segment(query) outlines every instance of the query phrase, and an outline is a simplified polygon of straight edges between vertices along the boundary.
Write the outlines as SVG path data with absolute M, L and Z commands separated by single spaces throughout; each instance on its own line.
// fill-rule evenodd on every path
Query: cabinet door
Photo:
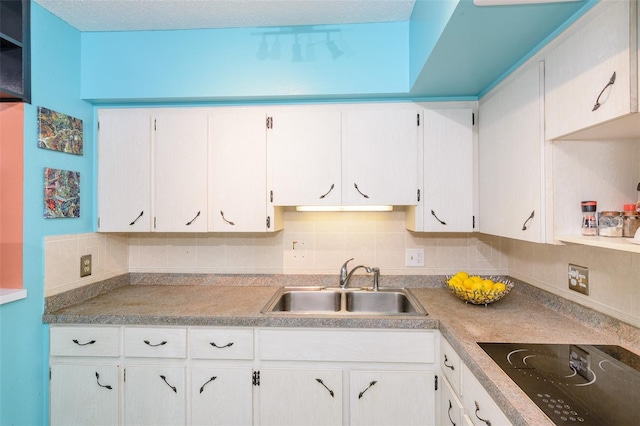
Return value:
M 630 60 L 635 51 L 630 52 L 630 48 L 635 48 L 636 16 L 636 1 L 630 0 L 601 2 L 580 21 L 574 25 L 579 26 L 575 32 L 551 51 L 545 59 L 546 65 L 546 139 L 552 139 L 637 111 L 637 89 L 638 73 L 637 64 Z M 608 85 L 615 72 L 615 81 Z M 597 102 L 599 107 L 595 108 Z
M 139 426 L 144 425 L 182 425 L 186 423 L 185 409 L 186 403 L 185 390 L 185 369 L 181 367 L 155 366 L 128 366 L 125 371 L 124 400 L 124 421 L 125 425 Z
M 452 388 L 447 379 L 446 378 L 442 380 L 441 386 L 442 392 L 440 400 L 439 419 L 440 419 L 438 424 L 455 426 L 463 424 L 464 416 L 464 407 Z
M 467 413 L 474 425 L 479 426 L 485 426 L 489 424 L 497 426 L 507 426 L 512 425 L 495 403 L 481 384 L 463 363 L 462 370 L 462 402 Z
M 450 109 L 424 110 L 424 169 L 423 197 L 424 232 L 472 232 L 474 227 L 474 179 L 475 173 L 473 137 L 473 113 L 471 109 Z
M 275 425 L 279 426 L 290 425 L 294 426 L 311 425 L 342 425 L 342 370 L 319 370 L 273 369 L 269 368 L 260 370 L 259 405 L 259 424 L 264 425 Z
M 544 189 L 543 182 L 544 142 L 541 129 L 542 125 L 540 82 L 542 64 L 530 63 L 480 102 L 479 143 L 479 230 L 483 233 L 534 242 L 544 242 L 544 212 L 543 205 Z
M 295 111 L 291 110 L 270 114 L 270 124 L 267 133 L 270 182 L 269 188 L 273 193 L 273 204 L 281 206 L 312 205 L 341 205 L 341 114 L 339 110 L 317 109 L 313 108 L 307 109 L 302 107 Z
M 154 184 L 155 191 L 154 230 L 160 232 L 207 232 L 207 182 L 208 118 L 205 111 L 170 110 L 154 116 L 155 151 Z
M 435 388 L 434 373 L 429 371 L 350 371 L 350 425 L 357 425 L 435 425 Z
M 103 109 L 98 111 L 99 126 L 98 133 L 98 230 L 102 232 L 146 232 L 151 231 L 151 131 L 152 122 L 149 110 L 125 109 Z
M 344 129 L 343 204 L 354 205 L 417 205 L 418 175 L 418 145 L 420 114 L 420 109 L 403 109 L 387 108 L 378 110 L 350 110 L 344 113 Z
M 118 424 L 119 412 L 119 384 L 118 365 L 81 365 L 76 363 L 72 365 L 64 364 L 57 364 L 51 365 L 50 397 L 50 405 L 51 425 L 77 425 L 81 426 L 98 425 L 113 425 Z
M 253 416 L 252 410 L 253 404 L 252 368 L 238 368 L 193 367 L 191 374 L 191 424 L 196 425 L 251 425 Z
M 215 232 L 262 232 L 272 230 L 267 228 L 266 145 L 266 128 L 265 124 L 266 114 L 259 110 L 231 109 L 216 111 L 210 115 L 209 186 L 209 230 Z

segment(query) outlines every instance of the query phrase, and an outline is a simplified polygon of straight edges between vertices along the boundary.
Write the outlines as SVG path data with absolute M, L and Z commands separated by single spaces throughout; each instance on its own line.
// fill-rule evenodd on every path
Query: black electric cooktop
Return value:
M 625 426 L 640 425 L 640 356 L 618 346 L 603 345 L 498 343 L 477 343 L 498 365 L 556 425 L 570 425 Z

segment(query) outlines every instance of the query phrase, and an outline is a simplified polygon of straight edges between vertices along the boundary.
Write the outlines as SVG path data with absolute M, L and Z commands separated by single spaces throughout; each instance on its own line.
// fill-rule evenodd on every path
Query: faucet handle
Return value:
M 346 260 L 342 266 L 341 265 L 340 276 L 340 286 L 343 288 L 346 283 L 347 277 L 347 264 L 352 260 L 354 260 L 354 258 L 349 258 L 351 259 Z

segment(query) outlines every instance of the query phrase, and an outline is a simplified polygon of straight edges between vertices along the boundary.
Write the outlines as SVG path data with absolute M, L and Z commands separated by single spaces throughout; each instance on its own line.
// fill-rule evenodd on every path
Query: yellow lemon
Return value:
M 494 284 L 494 282 L 490 279 L 486 279 L 482 281 L 482 289 L 484 292 L 488 292 L 492 291 Z
M 467 289 L 471 289 L 473 285 L 474 281 L 472 279 L 468 278 L 463 281 L 463 286 Z
M 461 286 L 463 282 L 462 279 L 456 276 L 453 277 L 448 280 L 448 284 L 450 287 Z
M 483 287 L 483 285 L 482 281 L 474 281 L 471 287 L 471 290 L 474 292 L 481 291 Z
M 505 291 L 506 289 L 506 285 L 502 283 L 498 282 L 493 285 L 493 287 L 492 291 L 495 293 L 500 293 Z
M 482 278 L 478 276 L 472 276 L 469 278 L 476 282 L 482 282 Z
M 461 271 L 454 275 L 454 276 L 458 277 L 463 280 L 464 280 L 470 277 L 469 276 L 468 273 L 464 271 Z

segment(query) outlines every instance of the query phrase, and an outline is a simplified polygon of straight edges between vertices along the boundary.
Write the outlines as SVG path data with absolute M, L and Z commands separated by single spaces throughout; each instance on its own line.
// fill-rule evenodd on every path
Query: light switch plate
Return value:
M 572 264 L 568 264 L 568 281 L 569 289 L 580 293 L 585 295 L 589 295 L 589 272 L 587 267 L 580 266 Z

